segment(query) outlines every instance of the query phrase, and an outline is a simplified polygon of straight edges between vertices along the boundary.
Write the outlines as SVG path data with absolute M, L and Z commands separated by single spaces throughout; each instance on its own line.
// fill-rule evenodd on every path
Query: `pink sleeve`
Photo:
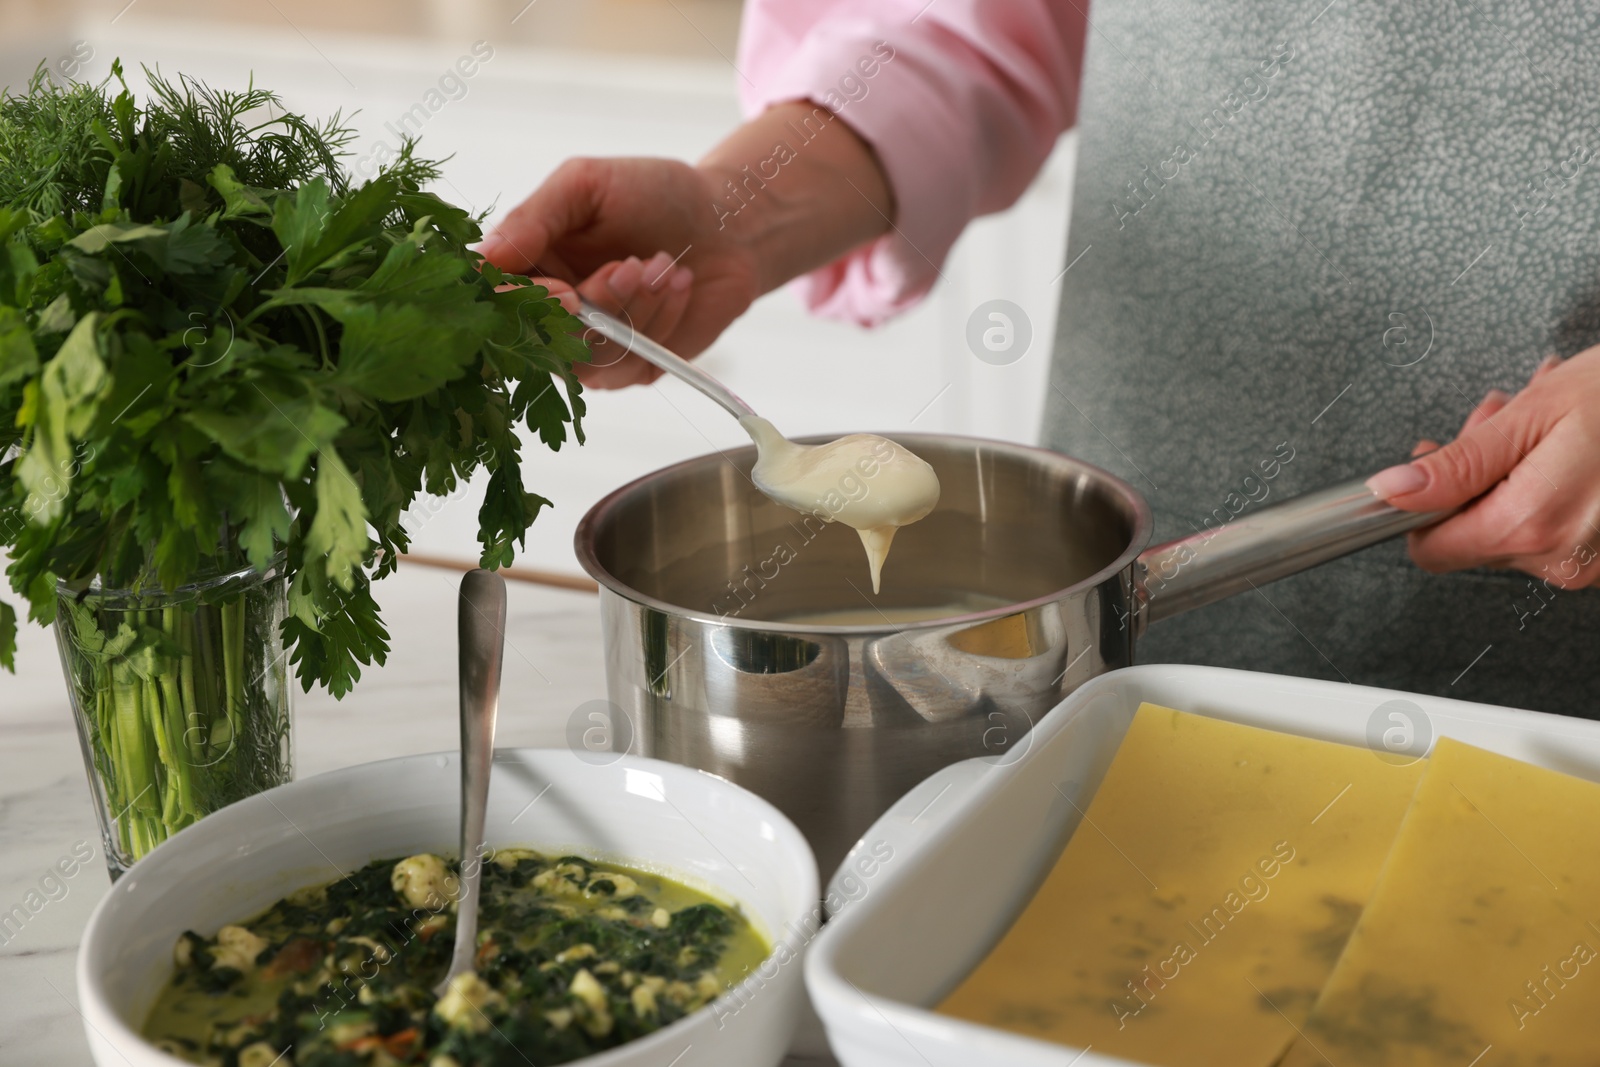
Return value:
M 915 304 L 932 286 L 949 251 L 969 219 L 1007 207 L 1020 196 L 1049 155 L 1059 134 L 1073 123 L 1085 31 L 1084 0 L 747 0 L 739 50 L 741 100 L 747 116 L 783 101 L 809 99 L 833 111 L 876 150 L 894 192 L 897 218 L 891 232 L 796 282 L 808 307 L 820 313 L 873 326 Z

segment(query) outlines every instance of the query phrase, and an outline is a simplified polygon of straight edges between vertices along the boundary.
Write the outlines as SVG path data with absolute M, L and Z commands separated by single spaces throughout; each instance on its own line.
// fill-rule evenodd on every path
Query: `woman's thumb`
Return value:
M 1513 442 L 1500 427 L 1486 421 L 1471 428 L 1454 441 L 1409 463 L 1388 468 L 1368 479 L 1366 484 L 1375 494 L 1397 507 L 1413 511 L 1432 511 L 1458 507 L 1482 495 L 1506 477 L 1522 458 Z
M 599 196 L 599 165 L 593 160 L 569 160 L 560 166 L 530 195 L 502 219 L 479 246 L 479 253 L 503 270 L 519 273 L 541 270 L 545 272 L 562 269 L 546 261 L 550 247 L 568 233 L 593 219 Z

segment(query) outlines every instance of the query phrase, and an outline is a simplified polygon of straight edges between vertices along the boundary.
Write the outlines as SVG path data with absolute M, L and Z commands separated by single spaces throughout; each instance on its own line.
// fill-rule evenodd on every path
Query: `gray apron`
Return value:
M 1547 353 L 1569 356 L 1600 341 L 1600 102 L 1599 19 L 1583 5 L 1535 0 L 1350 0 L 1256 3 L 1239 0 L 1097 0 L 1090 12 L 1073 211 L 1044 434 L 1046 445 L 1113 470 L 1148 495 L 1159 539 L 1171 539 L 1252 508 L 1400 462 L 1420 437 L 1449 440 L 1489 387 L 1517 390 Z M 1397 541 L 1153 627 L 1139 650 L 1145 662 L 1192 662 L 1323 678 L 1600 718 L 1600 591 L 1557 592 L 1521 573 L 1479 571 L 1433 577 L 1415 568 Z

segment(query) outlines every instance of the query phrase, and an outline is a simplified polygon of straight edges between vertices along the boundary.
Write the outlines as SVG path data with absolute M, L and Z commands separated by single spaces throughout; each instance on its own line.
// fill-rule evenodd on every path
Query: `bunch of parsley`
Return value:
M 422 189 L 438 170 L 407 147 L 375 179 L 354 187 L 339 163 L 352 133 L 337 118 L 318 125 L 284 112 L 274 94 L 257 89 L 231 93 L 147 72 L 153 91 L 141 107 L 116 67 L 101 84 L 54 84 L 41 69 L 23 94 L 0 96 L 0 539 L 10 552 L 9 581 L 39 623 L 54 619 L 58 588 L 176 588 L 244 561 L 262 571 L 281 555 L 292 585 L 283 636 L 304 687 L 319 683 L 340 697 L 389 646 L 369 584 L 393 570 L 408 541 L 400 516 L 420 495 L 446 496 L 481 466 L 489 473 L 478 522 L 483 567 L 505 566 L 546 500 L 524 489 L 517 428 L 527 422 L 552 450 L 580 432 L 583 407 L 571 364 L 586 357 L 577 321 L 529 279 L 502 273 L 468 249 L 481 235 L 477 218 Z M 13 670 L 17 614 L 0 601 L 0 661 Z

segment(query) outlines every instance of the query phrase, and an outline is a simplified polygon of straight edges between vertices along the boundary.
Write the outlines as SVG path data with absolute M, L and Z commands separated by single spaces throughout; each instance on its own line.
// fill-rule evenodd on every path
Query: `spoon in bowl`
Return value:
M 460 878 L 454 949 L 450 969 L 433 991 L 442 998 L 458 975 L 474 973 L 478 906 L 484 853 L 484 832 L 504 646 L 507 587 L 499 574 L 479 569 L 466 573 L 461 582 L 458 603 L 458 656 L 461 762 Z
M 580 297 L 578 318 L 597 333 L 699 390 L 734 416 L 756 444 L 758 457 L 750 475 L 757 488 L 776 503 L 829 522 L 838 521 L 857 530 L 868 555 L 874 593 L 880 590 L 882 565 L 897 530 L 926 516 L 938 502 L 940 489 L 933 467 L 907 449 L 875 434 L 851 434 L 821 445 L 809 446 L 790 441 L 715 377 Z

